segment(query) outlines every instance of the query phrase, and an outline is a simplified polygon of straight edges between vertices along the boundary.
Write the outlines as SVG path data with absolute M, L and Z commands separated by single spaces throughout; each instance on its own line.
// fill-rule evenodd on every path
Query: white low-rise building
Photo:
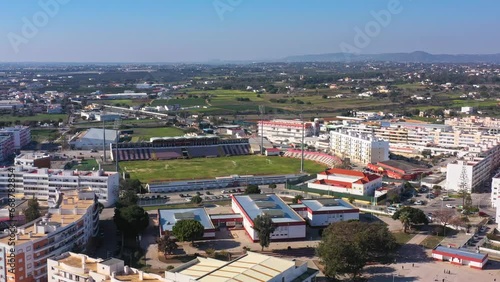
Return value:
M 276 227 L 275 231 L 271 234 L 271 241 L 282 240 L 300 240 L 306 238 L 306 224 L 305 220 L 284 202 L 281 198 L 274 194 L 252 194 L 248 195 L 232 195 L 232 211 L 243 216 L 243 227 L 253 242 L 259 242 L 258 233 L 253 229 L 255 217 L 266 214 L 270 216 L 273 222 Z
M 317 180 L 313 182 L 308 183 L 308 187 L 311 188 L 325 191 L 326 193 L 331 192 L 345 193 L 350 194 L 364 196 L 373 196 L 375 191 L 382 186 L 382 177 L 375 174 L 366 173 L 359 171 L 350 170 L 333 168 L 317 174 Z
M 283 143 L 293 142 L 301 140 L 302 136 L 307 137 L 315 135 L 319 133 L 319 121 L 317 120 L 314 122 L 307 122 L 299 120 L 292 120 L 277 119 L 273 120 L 259 121 L 258 126 L 258 136 L 263 136 L 273 142 L 285 142 Z
M 290 206 L 299 214 L 308 221 L 309 225 L 313 227 L 325 227 L 336 222 L 352 220 L 359 220 L 359 209 L 347 202 L 341 199 L 324 198 L 324 199 L 302 199 L 299 204 L 294 204 Z
M 81 150 L 91 150 L 93 149 L 102 150 L 104 145 L 108 149 L 111 144 L 115 144 L 118 137 L 116 130 L 105 129 L 105 130 L 98 128 L 90 128 L 89 130 L 79 133 L 72 137 L 69 143 L 72 149 Z
M 124 261 L 116 258 L 102 259 L 97 259 L 91 258 L 86 255 L 68 252 L 47 260 L 47 277 L 49 282 L 99 282 L 112 281 L 116 282 L 121 281 L 136 281 L 159 282 L 166 282 L 167 280 L 159 275 L 144 272 L 140 270 L 124 265 Z

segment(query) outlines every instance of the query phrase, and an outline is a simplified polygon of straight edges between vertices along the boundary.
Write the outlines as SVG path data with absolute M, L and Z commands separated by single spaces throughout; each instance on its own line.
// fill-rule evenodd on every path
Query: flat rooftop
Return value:
M 459 256 L 470 258 L 474 260 L 475 261 L 482 261 L 488 256 L 487 254 L 479 253 L 472 252 L 464 249 L 451 248 L 443 246 L 438 246 L 432 251 L 434 252 L 435 251 L 449 254 Z
M 272 217 L 272 221 L 275 223 L 296 222 L 304 222 L 304 219 L 299 215 L 292 209 L 280 198 L 274 194 L 253 194 L 249 195 L 233 195 L 233 201 L 236 201 L 243 211 L 245 213 L 253 220 L 258 216 L 263 214 L 267 214 Z
M 200 222 L 204 227 L 206 229 L 213 229 L 215 228 L 207 212 L 204 208 L 193 208 L 189 209 L 162 209 L 158 210 L 159 218 L 159 223 L 162 231 L 171 231 L 176 222 L 180 220 L 187 219 L 193 219 Z
M 302 204 L 313 211 L 313 212 L 320 211 L 336 211 L 345 210 L 358 209 L 354 207 L 354 206 L 347 202 L 341 199 L 326 198 L 322 199 L 307 199 L 301 200 Z
M 220 261 L 212 259 L 198 258 L 198 263 L 186 267 L 180 266 L 177 272 L 175 268 L 172 272 L 176 272 L 196 278 L 197 281 L 206 282 L 238 281 L 253 282 L 271 281 L 275 277 L 289 269 L 295 267 L 296 263 L 292 261 L 251 252 L 248 252 L 246 255 L 229 262 Z
M 426 167 L 421 165 L 414 164 L 401 160 L 388 160 L 386 161 L 382 161 L 377 163 L 377 165 L 381 165 L 390 167 L 402 170 L 406 173 L 408 173 L 420 171 L 426 171 L 430 169 Z

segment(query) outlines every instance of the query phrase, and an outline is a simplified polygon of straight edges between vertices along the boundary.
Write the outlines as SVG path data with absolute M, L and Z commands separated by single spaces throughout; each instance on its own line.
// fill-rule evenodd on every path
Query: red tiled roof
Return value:
M 340 187 L 347 188 L 352 188 L 352 183 L 340 181 L 330 180 L 324 179 L 320 179 L 322 180 L 317 180 L 313 183 L 318 184 L 327 185 Z
M 324 175 L 328 175 L 335 174 L 344 175 L 355 176 L 360 177 L 360 179 L 353 183 L 360 184 L 365 184 L 374 180 L 375 180 L 382 177 L 380 176 L 375 174 L 365 173 L 358 171 L 343 169 L 334 168 L 330 169 L 320 173 L 320 174 Z

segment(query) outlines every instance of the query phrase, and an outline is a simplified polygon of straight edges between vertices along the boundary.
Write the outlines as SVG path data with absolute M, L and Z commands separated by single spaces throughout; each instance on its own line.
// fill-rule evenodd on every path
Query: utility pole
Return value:
M 114 128 L 116 132 L 115 149 L 115 169 L 118 174 L 119 170 L 119 164 L 118 166 L 119 160 L 118 145 L 119 137 L 120 139 L 119 129 L 121 124 L 121 120 L 119 119 L 115 119 L 114 124 Z M 113 153 L 111 150 L 111 154 Z
M 263 155 L 264 155 L 264 149 L 263 147 L 264 143 L 263 128 L 264 118 L 265 110 L 265 106 L 263 105 L 259 105 L 259 109 L 261 116 L 261 122 L 260 120 L 261 125 L 260 136 L 261 134 L 261 139 L 260 154 Z
M 300 172 L 303 173 L 304 173 L 304 148 L 305 130 L 305 123 L 302 114 L 300 116 L 302 123 L 302 136 L 301 147 L 302 145 L 301 152 L 301 167 Z

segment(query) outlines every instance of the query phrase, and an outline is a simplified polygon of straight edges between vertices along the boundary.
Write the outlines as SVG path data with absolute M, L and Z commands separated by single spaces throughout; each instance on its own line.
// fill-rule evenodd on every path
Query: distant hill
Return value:
M 404 62 L 426 63 L 500 63 L 500 53 L 494 54 L 479 54 L 475 55 L 471 54 L 460 54 L 456 55 L 444 54 L 432 54 L 420 51 L 408 53 L 394 53 L 372 54 L 360 54 L 336 53 L 290 56 L 283 58 L 282 61 L 289 62 L 341 62 L 378 61 Z

